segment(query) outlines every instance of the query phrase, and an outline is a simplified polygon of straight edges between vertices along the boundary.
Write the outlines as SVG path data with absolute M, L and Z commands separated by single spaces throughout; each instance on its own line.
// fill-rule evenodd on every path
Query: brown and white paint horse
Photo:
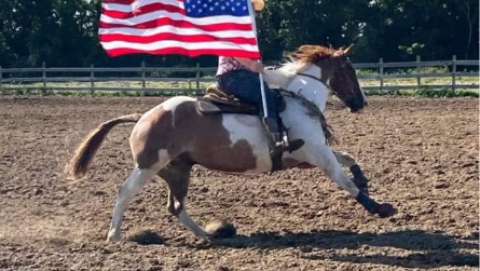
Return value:
M 189 183 L 190 172 L 193 165 L 198 164 L 210 169 L 238 173 L 265 173 L 271 170 L 268 139 L 258 116 L 235 114 L 203 115 L 196 110 L 196 98 L 186 97 L 174 97 L 160 104 L 144 114 L 135 114 L 119 117 L 103 123 L 89 134 L 77 150 L 68 167 L 70 175 L 77 178 L 83 176 L 95 153 L 106 136 L 115 125 L 122 123 L 136 122 L 130 137 L 130 145 L 135 163 L 135 168 L 121 188 L 114 209 L 111 224 L 107 239 L 111 241 L 121 240 L 121 225 L 128 202 L 144 185 L 147 181 L 157 175 L 165 179 L 169 189 L 167 208 L 182 224 L 193 232 L 196 236 L 208 241 L 209 237 L 206 232 L 193 221 L 187 213 L 185 204 Z M 325 108 L 328 91 L 323 82 L 327 82 L 339 98 L 353 111 L 361 110 L 366 102 L 351 64 L 346 59 L 344 50 L 332 50 L 317 46 L 300 47 L 298 58 L 294 63 L 298 64 L 299 69 L 293 72 L 291 68 L 294 64 L 283 70 L 283 74 L 269 74 L 278 81 L 288 82 L 288 89 L 295 88 L 297 80 L 301 86 L 300 94 L 320 108 Z M 371 213 L 384 217 L 393 215 L 394 209 L 390 204 L 379 204 L 364 193 L 344 174 L 331 147 L 327 144 L 321 123 L 299 99 L 285 96 L 286 108 L 281 114 L 282 119 L 289 132 L 290 138 L 301 138 L 306 142 L 300 149 L 284 155 L 284 162 L 292 167 L 305 164 L 318 167 L 340 186 L 346 190 Z

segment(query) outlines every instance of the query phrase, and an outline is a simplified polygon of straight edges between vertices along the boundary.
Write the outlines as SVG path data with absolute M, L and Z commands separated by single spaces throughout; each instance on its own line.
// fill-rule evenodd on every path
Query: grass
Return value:
M 7 95 L 53 95 L 76 96 L 163 96 L 190 95 L 198 95 L 202 94 L 204 89 L 214 82 L 213 77 L 211 82 L 200 82 L 198 88 L 194 79 L 182 81 L 168 82 L 148 81 L 145 85 L 146 91 L 142 91 L 142 82 L 136 81 L 115 81 L 95 82 L 95 88 L 108 88 L 108 90 L 96 90 L 92 94 L 90 82 L 60 82 L 46 83 L 46 89 L 42 83 L 14 84 L 3 84 L 0 94 Z M 417 78 L 394 78 L 384 79 L 384 86 L 389 89 L 380 91 L 380 81 L 372 79 L 360 79 L 360 83 L 363 88 L 366 88 L 369 95 L 396 95 L 409 96 L 432 97 L 479 97 L 480 92 L 478 88 L 462 88 L 462 86 L 470 86 L 479 84 L 479 77 L 456 77 L 457 90 L 453 91 L 451 88 L 441 87 L 428 87 L 436 85 L 450 85 L 453 80 L 449 77 L 421 78 L 421 88 L 417 88 Z M 406 86 L 412 86 L 411 89 L 397 89 L 394 87 Z M 360 77 L 368 75 L 364 73 L 360 72 Z

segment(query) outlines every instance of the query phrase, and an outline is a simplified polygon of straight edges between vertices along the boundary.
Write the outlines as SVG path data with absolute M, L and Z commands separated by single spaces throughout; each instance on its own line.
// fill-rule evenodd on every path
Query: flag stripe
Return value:
M 188 36 L 189 35 L 208 35 L 213 36 L 217 38 L 224 38 L 226 39 L 240 37 L 248 39 L 256 39 L 255 34 L 251 30 L 243 31 L 232 30 L 220 31 L 206 31 L 201 29 L 189 28 L 184 28 L 167 25 L 158 27 L 146 29 L 140 29 L 129 27 L 122 27 L 100 28 L 99 31 L 100 36 L 105 35 L 122 34 L 135 36 L 142 37 L 147 37 L 160 34 L 165 33 L 175 34 Z
M 216 56 L 220 55 L 234 57 L 241 57 L 255 59 L 259 59 L 259 52 L 249 52 L 241 50 L 237 50 L 217 49 L 204 49 L 196 50 L 186 49 L 178 47 L 171 47 L 173 48 L 168 48 L 149 51 L 130 49 L 132 48 L 119 48 L 106 51 L 110 57 L 115 57 L 132 54 L 141 54 L 162 55 L 177 54 L 192 57 L 196 57 L 204 55 L 209 55 Z
M 191 35 L 185 36 L 166 33 L 145 37 L 140 37 L 133 35 L 114 34 L 112 35 L 103 35 L 99 38 L 101 42 L 107 42 L 120 41 L 136 43 L 152 43 L 161 40 L 169 40 L 185 42 L 211 42 L 213 41 L 220 42 L 224 41 L 234 43 L 242 44 L 257 45 L 256 39 L 236 38 L 223 38 L 223 39 L 208 35 L 197 35 L 195 36 Z
M 176 0 L 151 0 L 133 1 L 127 0 L 124 4 L 117 0 L 109 1 L 104 0 L 102 6 L 103 10 L 108 10 L 122 12 L 127 12 L 125 13 L 133 12 L 138 9 L 142 9 L 143 7 L 148 6 L 154 4 L 161 4 L 179 8 L 184 10 L 184 6 L 183 2 Z M 128 3 L 126 2 L 131 1 Z
M 225 31 L 233 29 L 244 31 L 252 31 L 252 26 L 250 25 L 239 24 L 229 23 L 218 24 L 202 25 L 198 25 L 183 21 L 179 21 L 173 20 L 169 18 L 163 18 L 165 19 L 160 19 L 136 25 L 130 27 L 138 29 L 150 29 L 158 27 L 170 25 L 180 28 L 191 28 L 198 29 L 206 31 Z M 108 23 L 100 22 L 100 27 L 104 29 L 112 28 L 125 27 L 125 25 L 121 24 L 112 24 Z
M 131 49 L 150 51 L 157 49 L 164 49 L 170 47 L 179 47 L 187 49 L 195 50 L 199 50 L 205 48 L 232 49 L 238 49 L 253 52 L 257 51 L 256 45 L 240 44 L 234 44 L 230 42 L 186 42 L 170 40 L 163 40 L 149 43 L 139 43 L 119 41 L 107 42 L 102 42 L 103 47 L 107 50 L 115 49 L 120 48 L 133 48 Z

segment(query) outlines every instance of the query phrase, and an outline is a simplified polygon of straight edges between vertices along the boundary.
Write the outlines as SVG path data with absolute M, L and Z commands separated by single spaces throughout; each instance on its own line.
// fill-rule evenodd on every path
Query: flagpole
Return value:
M 262 72 L 259 73 L 260 86 L 262 101 L 263 110 L 265 119 L 266 118 L 268 118 L 269 114 L 266 101 L 266 96 L 265 89 Z M 252 4 L 252 0 L 247 0 L 248 4 L 249 14 L 252 19 L 253 31 L 254 29 L 255 37 L 257 42 L 257 46 L 259 46 L 259 43 L 257 29 L 255 17 Z

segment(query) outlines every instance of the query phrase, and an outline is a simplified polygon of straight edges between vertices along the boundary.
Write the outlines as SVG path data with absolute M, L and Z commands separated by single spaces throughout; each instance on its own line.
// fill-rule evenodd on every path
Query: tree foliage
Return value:
M 448 59 L 454 54 L 461 58 L 478 58 L 479 0 L 372 0 L 368 1 L 348 0 L 269 0 L 265 11 L 258 16 L 259 35 L 262 52 L 266 60 L 278 60 L 301 44 L 319 44 L 336 47 L 345 46 L 355 43 L 355 53 L 352 58 L 356 61 L 377 61 L 381 56 L 387 61 L 411 60 L 418 54 L 424 59 Z M 0 0 L 0 66 L 38 66 L 45 62 L 49 66 L 128 65 L 138 65 L 140 60 L 146 60 L 151 65 L 190 65 L 198 61 L 204 65 L 211 65 L 215 63 L 215 58 L 207 57 L 192 59 L 176 56 L 163 57 L 143 56 L 130 56 L 113 59 L 109 59 L 99 45 L 97 33 L 100 10 L 100 0 Z

